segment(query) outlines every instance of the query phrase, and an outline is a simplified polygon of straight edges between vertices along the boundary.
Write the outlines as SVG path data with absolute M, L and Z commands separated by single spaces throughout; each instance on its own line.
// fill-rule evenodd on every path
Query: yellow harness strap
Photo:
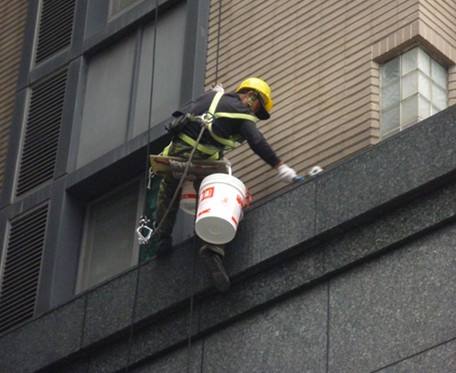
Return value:
M 224 93 L 223 91 L 216 93 L 207 112 L 197 118 L 203 121 L 213 139 L 228 149 L 234 149 L 239 143 L 234 138 L 225 138 L 215 134 L 212 128 L 214 118 L 224 118 L 248 120 L 248 121 L 257 122 L 258 118 L 253 115 L 242 113 L 216 112 L 218 104 Z M 219 154 L 220 150 L 212 146 L 197 144 L 197 150 L 205 154 L 211 155 L 209 159 L 216 160 L 220 158 Z M 188 135 L 181 133 L 178 136 L 182 141 L 191 146 L 195 146 L 196 141 Z M 168 154 L 170 145 L 163 150 L 163 156 Z

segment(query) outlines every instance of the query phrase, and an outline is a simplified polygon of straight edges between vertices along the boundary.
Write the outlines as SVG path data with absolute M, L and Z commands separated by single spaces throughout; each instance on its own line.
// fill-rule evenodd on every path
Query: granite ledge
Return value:
M 296 220 L 305 215 L 309 218 L 299 222 L 293 229 L 307 228 L 295 236 L 282 235 L 284 241 L 262 240 L 260 248 L 256 240 L 249 239 L 243 250 L 251 255 L 244 256 L 242 261 L 236 261 L 235 254 L 228 254 L 227 266 L 236 288 L 249 293 L 248 281 L 256 282 L 269 277 L 267 269 L 283 264 L 287 269 L 277 279 L 278 288 L 268 295 L 253 302 L 249 307 L 253 307 L 300 287 L 365 258 L 392 247 L 397 243 L 446 222 L 454 221 L 456 217 L 456 208 L 451 198 L 454 193 L 454 175 L 456 168 L 456 150 L 450 139 L 456 138 L 456 105 L 334 168 L 319 176 L 253 209 L 247 214 L 246 219 L 253 228 L 257 220 L 270 216 L 274 217 L 273 213 L 280 205 L 292 206 L 294 202 L 302 204 L 304 199 L 310 203 L 302 206 L 302 216 L 293 211 L 288 212 Z M 180 289 L 176 297 L 167 295 L 166 302 L 157 302 L 158 306 L 141 313 L 138 322 L 153 321 L 157 314 L 183 304 L 191 294 L 178 281 L 175 286 Z M 323 253 L 312 268 L 314 275 L 307 278 L 293 277 L 292 269 L 296 258 L 305 258 L 312 247 L 319 247 Z M 212 307 L 209 280 L 200 274 L 195 291 L 206 307 Z M 403 221 L 405 217 L 415 217 L 406 228 L 388 240 L 381 239 L 397 221 Z M 403 161 L 389 170 L 378 163 L 380 159 L 388 164 L 397 160 L 388 157 L 395 146 L 400 147 Z M 162 264 L 170 277 L 182 275 L 182 267 L 174 265 L 182 260 Z M 416 154 L 416 150 L 426 146 L 427 150 L 418 160 L 419 170 L 403 159 Z M 379 191 L 376 186 L 382 180 L 391 181 L 389 172 L 395 175 L 394 182 L 389 183 L 384 195 L 378 196 Z M 336 203 L 345 196 L 348 190 L 355 197 L 356 206 Z M 371 213 L 372 218 L 356 228 L 347 223 Z M 162 299 L 162 292 L 167 291 L 166 286 L 160 286 L 160 291 L 147 296 L 149 302 Z M 248 311 L 247 309 L 227 309 L 226 318 Z M 192 241 L 187 241 L 178 249 L 189 253 L 192 249 Z M 207 328 L 224 320 L 220 320 L 205 320 Z M 158 264 L 151 262 L 139 267 L 146 270 Z M 390 200 L 395 200 L 394 209 L 385 208 Z M 426 162 L 432 151 L 435 155 L 433 162 Z M 109 340 L 110 335 L 100 336 L 100 341 Z M 280 221 L 287 217 L 287 211 L 282 211 Z M 357 172 L 358 168 L 369 171 L 365 174 Z M 311 263 L 303 259 L 301 264 L 307 266 Z M 7 343 L 8 333 L 0 341 Z M 404 179 L 398 178 L 407 169 Z M 374 169 L 381 170 L 375 178 Z M 101 287 L 92 291 L 99 292 L 104 291 Z M 286 252 L 293 253 L 291 261 Z M 437 207 L 429 213 L 431 206 Z M 122 333 L 122 329 L 111 333 Z M 308 227 L 313 221 L 317 224 Z M 373 236 L 368 232 L 377 232 Z

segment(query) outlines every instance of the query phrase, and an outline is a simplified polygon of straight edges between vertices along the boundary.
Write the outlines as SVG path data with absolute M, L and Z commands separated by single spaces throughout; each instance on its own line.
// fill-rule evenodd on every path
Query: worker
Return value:
M 190 113 L 196 116 L 207 113 L 217 96 L 219 100 L 216 104 L 214 119 L 211 125 L 203 134 L 192 159 L 197 160 L 217 160 L 222 159 L 224 150 L 233 148 L 242 141 L 247 141 L 251 149 L 270 166 L 277 170 L 279 178 L 287 182 L 292 182 L 297 176 L 295 171 L 280 160 L 256 126 L 256 121 L 269 119 L 273 103 L 271 96 L 271 88 L 265 81 L 255 77 L 251 77 L 241 82 L 235 92 L 230 93 L 216 92 L 220 89 L 210 90 L 173 115 Z M 161 226 L 158 237 L 157 257 L 164 256 L 170 253 L 172 249 L 172 240 L 171 235 L 176 218 L 179 202 L 177 198 L 173 206 L 169 206 L 173 195 L 180 181 L 170 175 L 162 179 L 157 199 L 156 224 L 161 221 L 169 207 L 169 212 Z M 161 154 L 180 157 L 188 159 L 201 129 L 200 122 L 186 119 L 181 127 L 175 131 L 172 141 Z M 225 292 L 231 284 L 223 265 L 224 250 L 222 246 L 201 243 L 200 254 L 204 261 L 217 289 Z M 196 180 L 194 184 L 195 190 L 199 190 L 201 180 Z

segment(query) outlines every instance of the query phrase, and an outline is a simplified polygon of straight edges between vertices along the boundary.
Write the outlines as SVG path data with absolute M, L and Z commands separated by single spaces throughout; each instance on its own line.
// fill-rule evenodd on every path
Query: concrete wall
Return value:
M 456 368 L 456 258 L 454 247 L 456 240 L 456 151 L 453 140 L 456 135 L 456 106 L 412 127 L 313 179 L 276 196 L 250 210 L 242 223 L 236 239 L 229 246 L 226 264 L 233 281 L 232 289 L 226 294 L 215 294 L 198 259 L 192 241 L 182 244 L 170 258 L 148 262 L 46 314 L 0 337 L 0 372 L 117 372 L 129 365 L 131 372 L 184 372 L 190 360 L 191 372 L 397 372 L 448 373 Z M 186 350 L 188 325 L 194 334 L 190 358 Z M 189 299 L 195 293 L 193 315 L 189 319 Z
M 456 36 L 456 1 L 407 0 L 391 1 L 298 1 L 251 1 L 247 4 L 237 0 L 211 0 L 206 86 L 220 81 L 228 89 L 234 89 L 241 80 L 251 75 L 263 77 L 272 85 L 275 106 L 270 120 L 259 125 L 266 137 L 282 159 L 304 174 L 315 164 L 326 167 L 379 141 L 379 64 L 417 44 L 428 48 L 433 57 L 441 60 L 449 69 L 449 105 L 456 103 Z M 272 170 L 259 159 L 244 145 L 229 154 L 237 173 L 248 185 L 255 198 L 260 199 L 283 187 Z

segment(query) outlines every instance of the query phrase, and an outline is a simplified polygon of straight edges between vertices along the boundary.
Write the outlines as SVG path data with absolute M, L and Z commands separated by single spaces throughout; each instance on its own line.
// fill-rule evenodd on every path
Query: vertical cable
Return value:
M 156 0 L 155 3 L 154 26 L 153 50 L 152 53 L 152 67 L 151 72 L 152 74 L 151 79 L 150 92 L 149 103 L 148 118 L 147 141 L 146 151 L 145 174 L 145 189 L 147 192 L 147 187 L 149 175 L 148 171 L 149 169 L 149 163 L 150 141 L 151 141 L 150 136 L 152 121 L 153 96 L 154 90 L 155 63 L 156 57 L 157 31 L 158 33 L 158 6 L 159 8 L 158 0 Z M 146 207 L 146 200 L 144 205 Z
M 149 103 L 148 118 L 147 141 L 146 149 L 145 176 L 145 182 L 144 186 L 145 194 L 145 198 L 143 208 L 143 215 L 145 215 L 147 203 L 147 187 L 149 175 L 148 168 L 149 170 L 150 135 L 152 120 L 153 97 L 154 89 L 155 61 L 156 63 L 156 50 L 158 26 L 158 11 L 159 5 L 158 0 L 155 1 L 154 20 L 154 30 L 153 45 L 152 58 L 151 79 Z M 129 335 L 127 357 L 125 368 L 125 373 L 129 372 L 130 359 L 134 333 L 134 324 L 136 315 L 138 292 L 140 281 L 141 266 L 138 266 L 137 271 L 135 290 L 130 326 L 129 327 Z
M 222 7 L 222 0 L 219 0 L 219 5 L 217 21 L 218 25 L 217 26 L 217 34 L 216 55 L 216 59 L 215 64 L 216 62 L 215 71 L 215 78 L 214 85 L 218 83 L 219 65 L 219 54 L 220 50 L 221 34 L 221 27 Z
M 193 246 L 192 267 L 191 291 L 190 304 L 189 318 L 187 332 L 187 368 L 186 372 L 190 373 L 191 368 L 192 364 L 192 327 L 194 307 L 194 287 L 196 264 L 196 257 L 197 245 L 198 239 L 197 241 L 196 236 L 193 241 L 194 242 Z M 217 34 L 216 55 L 215 78 L 214 85 L 218 83 L 219 65 L 220 44 L 221 38 L 221 28 L 222 6 L 222 0 L 218 1 L 219 6 L 217 20 L 218 23 L 217 28 Z M 203 355 L 201 358 L 201 363 L 203 360 Z M 215 5 L 215 0 L 213 0 Z
M 197 240 L 194 236 L 193 241 L 192 269 L 190 293 L 191 294 L 190 299 L 190 308 L 188 320 L 187 333 L 187 373 L 189 373 L 192 365 L 192 326 L 193 322 L 194 302 L 194 286 L 196 267 L 196 262 Z

